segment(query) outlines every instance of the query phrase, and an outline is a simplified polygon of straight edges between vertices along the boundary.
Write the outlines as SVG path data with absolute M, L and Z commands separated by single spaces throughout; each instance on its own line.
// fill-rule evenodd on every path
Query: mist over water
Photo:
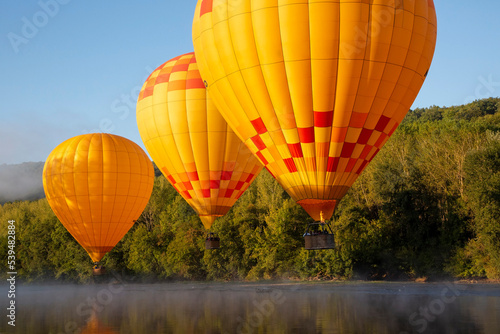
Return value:
M 500 291 L 498 285 L 474 285 L 443 283 L 430 284 L 406 283 L 372 283 L 360 282 L 338 283 L 272 283 L 198 283 L 134 284 L 112 279 L 111 283 L 86 286 L 70 285 L 55 286 L 29 285 L 18 285 L 16 297 L 16 327 L 9 326 L 2 320 L 0 327 L 0 333 L 231 333 L 482 333 L 500 333 Z M 1 296 L 2 306 L 6 304 L 6 298 Z

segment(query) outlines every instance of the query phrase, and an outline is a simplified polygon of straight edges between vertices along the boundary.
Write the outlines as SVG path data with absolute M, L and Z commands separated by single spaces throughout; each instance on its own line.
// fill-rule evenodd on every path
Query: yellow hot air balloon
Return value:
M 233 129 L 291 196 L 318 222 L 330 218 L 338 202 L 346 193 L 358 176 L 379 151 L 398 126 L 411 106 L 429 70 L 436 42 L 436 16 L 433 0 L 198 0 L 193 21 L 193 43 L 201 74 L 216 106 Z
M 92 261 L 96 263 L 119 242 L 143 211 L 151 195 L 154 181 L 154 171 L 152 163 L 146 154 L 138 145 L 127 139 L 116 135 L 98 133 L 82 135 L 71 138 L 58 145 L 48 156 L 43 172 L 43 186 L 49 204 L 60 221 L 91 257 Z
M 255 178 L 263 167 L 230 128 L 212 103 L 201 79 L 194 54 L 189 53 L 169 60 L 154 71 L 146 81 L 139 95 L 137 106 L 137 120 L 139 131 L 148 152 L 164 175 L 182 196 L 199 215 L 204 227 L 208 230 L 216 218 L 226 214 Z

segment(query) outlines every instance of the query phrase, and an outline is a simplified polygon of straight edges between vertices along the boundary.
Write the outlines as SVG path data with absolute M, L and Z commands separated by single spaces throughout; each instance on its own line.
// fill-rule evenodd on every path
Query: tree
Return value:
M 500 140 L 492 140 L 484 149 L 472 152 L 466 157 L 466 191 L 468 200 L 468 204 L 474 216 L 474 229 L 476 233 L 476 238 L 470 241 L 468 249 L 472 260 L 474 270 L 473 271 L 477 273 L 483 269 L 489 278 L 500 278 Z

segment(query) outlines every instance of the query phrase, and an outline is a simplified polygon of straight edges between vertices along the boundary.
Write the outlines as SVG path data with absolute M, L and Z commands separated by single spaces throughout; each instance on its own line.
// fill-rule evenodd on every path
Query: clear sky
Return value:
M 136 126 L 135 105 L 139 90 L 147 76 L 159 65 L 175 56 L 192 51 L 191 26 L 196 0 L 130 0 L 114 1 L 80 0 L 1 0 L 0 8 L 0 163 L 19 163 L 27 161 L 43 161 L 58 144 L 71 137 L 87 132 L 108 132 L 126 137 L 143 146 Z M 434 0 L 438 17 L 438 41 L 433 63 L 427 79 L 413 107 L 444 106 L 459 105 L 476 99 L 500 95 L 500 0 Z

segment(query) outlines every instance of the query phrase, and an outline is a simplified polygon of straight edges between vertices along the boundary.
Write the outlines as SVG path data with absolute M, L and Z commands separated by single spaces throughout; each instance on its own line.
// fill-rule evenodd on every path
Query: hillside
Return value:
M 42 182 L 43 162 L 27 162 L 19 164 L 0 164 L 0 204 L 20 200 L 36 200 L 44 197 L 43 185 Z
M 303 209 L 295 203 L 267 171 L 262 172 L 228 213 L 215 222 L 211 230 L 221 236 L 221 248 L 213 253 L 204 250 L 205 231 L 197 215 L 162 175 L 156 178 L 152 196 L 144 212 L 118 245 L 101 262 L 108 268 L 140 279 L 197 280 L 225 280 L 349 278 L 390 279 L 430 279 L 478 278 L 500 279 L 500 99 L 491 98 L 460 106 L 424 108 L 411 111 L 384 147 L 363 172 L 337 207 L 331 225 L 338 248 L 314 251 L 305 250 L 303 234 L 310 219 Z M 91 261 L 87 254 L 58 221 L 46 200 L 8 203 L 0 207 L 0 231 L 5 231 L 9 220 L 16 220 L 16 268 L 20 278 L 33 281 L 48 277 L 83 282 L 91 278 Z M 7 271 L 7 233 L 0 234 L 0 279 Z M 36 170 L 35 165 L 23 164 L 7 168 L 18 177 L 23 170 Z M 14 189 L 22 184 L 11 176 L 5 178 Z M 37 174 L 33 183 L 41 182 L 41 162 Z

